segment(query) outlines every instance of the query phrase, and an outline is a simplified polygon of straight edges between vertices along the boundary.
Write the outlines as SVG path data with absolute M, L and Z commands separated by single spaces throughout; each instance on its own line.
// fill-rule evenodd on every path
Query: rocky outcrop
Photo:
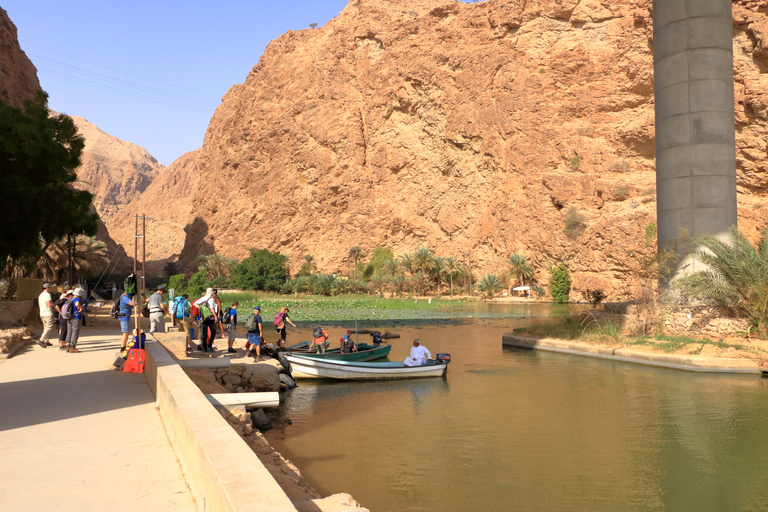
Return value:
M 21 48 L 18 40 L 17 29 L 5 10 L 0 7 L 0 99 L 16 107 L 21 107 L 24 100 L 33 98 L 36 92 L 41 89 L 37 74 L 37 70 Z
M 429 0 L 380 2 L 352 1 L 339 16 L 318 29 L 289 32 L 271 43 L 244 83 L 231 88 L 212 120 L 199 159 L 201 179 L 193 209 L 204 219 L 208 233 L 200 241 L 229 256 L 242 258 L 253 245 L 283 252 L 296 263 L 303 254 L 312 253 L 321 272 L 346 271 L 349 246 L 387 246 L 398 255 L 428 246 L 439 255 L 460 258 L 469 252 L 476 274 L 503 273 L 508 253 L 526 254 L 545 283 L 549 266 L 564 260 L 576 277 L 576 285 L 598 282 L 613 299 L 629 295 L 633 273 L 653 252 L 644 242 L 646 227 L 655 221 L 652 31 L 650 1 L 493 1 L 474 4 Z M 761 28 L 766 18 L 764 7 L 746 1 L 734 3 L 735 66 L 739 95 L 739 184 L 742 203 L 762 202 L 765 161 L 765 77 L 758 64 L 765 51 Z M 240 183 L 225 199 L 215 192 L 223 181 Z M 758 222 L 760 206 L 742 215 L 747 228 Z M 575 214 L 584 228 L 568 235 L 564 230 Z
M 148 254 L 147 269 L 150 274 L 160 274 L 166 261 L 180 261 L 179 269 L 183 270 L 188 264 L 196 261 L 197 255 L 191 248 L 206 250 L 202 241 L 208 233 L 204 219 L 194 214 L 192 199 L 198 187 L 197 157 L 199 150 L 186 153 L 166 168 L 161 168 L 148 186 L 140 193 L 134 194 L 132 200 L 121 209 L 120 215 L 112 215 L 104 221 L 110 238 L 118 245 L 124 248 L 131 257 L 134 253 L 134 241 L 135 223 L 132 218 L 136 215 L 147 215 L 147 250 Z
M 399 255 L 424 247 L 472 264 L 475 275 L 505 272 L 509 253 L 524 254 L 533 264 L 538 282 L 548 283 L 547 268 L 563 260 L 571 270 L 576 289 L 601 287 L 612 301 L 630 297 L 636 272 L 654 251 L 644 240 L 655 219 L 654 122 L 651 0 L 543 0 L 490 0 L 471 4 L 446 0 L 352 0 L 339 16 L 320 28 L 289 32 L 272 42 L 243 84 L 233 85 L 214 115 L 195 160 L 199 170 L 178 195 L 170 182 L 161 197 L 148 190 L 139 198 L 149 211 L 175 201 L 173 211 L 191 197 L 191 208 L 147 238 L 154 258 L 187 258 L 216 251 L 233 258 L 244 258 L 252 246 L 286 253 L 297 269 L 303 254 L 313 254 L 320 272 L 346 272 L 352 265 L 345 257 L 350 246 L 385 246 Z M 754 238 L 765 217 L 768 108 L 768 18 L 764 2 L 734 0 L 734 62 L 740 226 Z
M 93 124 L 79 116 L 72 116 L 80 134 L 85 138 L 85 146 L 82 156 L 82 164 L 78 171 L 79 187 L 90 191 L 94 196 L 94 206 L 100 217 L 105 223 L 135 197 L 144 192 L 164 167 L 143 148 L 117 138 L 104 132 Z

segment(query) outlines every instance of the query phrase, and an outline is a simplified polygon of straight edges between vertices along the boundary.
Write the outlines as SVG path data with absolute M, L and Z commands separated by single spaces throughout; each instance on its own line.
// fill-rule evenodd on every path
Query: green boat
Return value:
M 315 351 L 309 353 L 308 348 L 311 343 L 307 341 L 287 347 L 286 351 L 292 355 L 299 355 L 312 358 L 349 361 L 369 361 L 385 357 L 387 357 L 391 350 L 391 345 L 387 344 L 371 344 L 361 343 L 357 345 L 358 352 L 342 353 L 340 348 L 328 349 L 323 353 L 319 353 Z

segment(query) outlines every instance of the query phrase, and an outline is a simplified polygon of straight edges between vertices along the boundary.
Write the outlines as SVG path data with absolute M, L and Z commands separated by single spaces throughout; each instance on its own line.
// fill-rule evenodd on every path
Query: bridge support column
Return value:
M 679 243 L 682 234 L 695 238 L 706 234 L 722 238 L 727 237 L 729 227 L 737 223 L 732 26 L 731 0 L 653 0 L 657 203 L 658 245 L 660 251 L 676 249 L 681 255 L 692 246 Z M 672 278 L 700 269 L 701 264 L 687 258 L 681 258 Z

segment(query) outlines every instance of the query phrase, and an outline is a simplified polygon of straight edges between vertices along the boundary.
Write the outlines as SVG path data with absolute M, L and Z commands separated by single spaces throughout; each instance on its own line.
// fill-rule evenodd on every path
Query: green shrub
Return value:
M 566 212 L 564 233 L 570 238 L 575 239 L 582 235 L 587 226 L 585 223 L 585 217 L 581 214 L 578 211 L 574 206 Z
M 550 292 L 555 302 L 562 303 L 568 302 L 571 285 L 571 280 L 568 269 L 565 264 L 561 262 L 555 267 L 550 267 L 549 272 L 551 276 L 550 281 Z
M 242 261 L 231 271 L 231 284 L 238 289 L 247 290 L 280 291 L 289 276 L 286 266 L 287 258 L 278 252 L 271 252 L 265 249 L 258 250 L 254 248 L 250 250 L 250 255 Z
M 577 156 L 575 156 L 570 159 L 571 166 L 574 170 L 579 168 L 580 164 L 580 158 Z
M 629 197 L 629 187 L 625 186 L 618 186 L 612 190 L 612 194 L 615 199 L 619 201 L 623 201 Z

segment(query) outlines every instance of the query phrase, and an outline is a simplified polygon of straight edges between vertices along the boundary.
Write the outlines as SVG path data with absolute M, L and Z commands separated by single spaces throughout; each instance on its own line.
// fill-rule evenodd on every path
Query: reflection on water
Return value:
M 405 359 L 415 336 L 433 353 L 449 352 L 453 359 L 446 378 L 377 382 L 302 382 L 287 398 L 283 413 L 294 421 L 282 431 L 272 430 L 266 434 L 272 445 L 299 466 L 307 480 L 322 493 L 349 492 L 372 511 L 416 511 L 539 510 L 547 511 L 768 510 L 768 380 L 750 376 L 704 375 L 558 354 L 501 348 L 501 336 L 522 320 L 495 320 L 478 324 L 398 329 L 403 338 L 394 341 L 390 360 Z

